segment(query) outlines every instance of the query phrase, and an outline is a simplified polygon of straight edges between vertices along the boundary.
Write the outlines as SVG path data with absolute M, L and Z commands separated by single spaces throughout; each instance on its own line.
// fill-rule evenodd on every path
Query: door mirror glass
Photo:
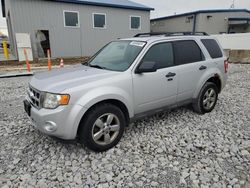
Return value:
M 136 70 L 135 73 L 138 74 L 145 73 L 156 72 L 157 70 L 156 62 L 152 61 L 146 61 L 142 62 Z

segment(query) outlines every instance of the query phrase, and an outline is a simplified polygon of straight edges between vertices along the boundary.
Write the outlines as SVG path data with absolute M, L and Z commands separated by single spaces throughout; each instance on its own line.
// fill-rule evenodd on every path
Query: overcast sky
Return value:
M 170 15 L 183 13 L 186 12 L 197 10 L 206 9 L 221 9 L 230 8 L 233 2 L 233 0 L 131 0 L 154 8 L 156 10 L 151 12 L 151 18 L 153 18 Z M 250 0 L 235 0 L 235 8 L 241 8 L 250 9 Z M 0 14 L 0 28 L 4 26 L 6 26 L 5 19 L 2 18 L 2 14 Z M 0 9 L 1 7 L 1 1 L 0 3 Z

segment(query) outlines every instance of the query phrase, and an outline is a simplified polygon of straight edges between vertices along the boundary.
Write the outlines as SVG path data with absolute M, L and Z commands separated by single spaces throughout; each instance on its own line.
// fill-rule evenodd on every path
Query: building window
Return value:
M 93 28 L 106 29 L 106 14 L 100 13 L 93 13 Z
M 135 30 L 140 30 L 141 28 L 141 17 L 139 16 L 130 16 L 130 29 Z
M 193 18 L 194 20 L 194 16 L 189 16 L 187 18 L 186 16 L 186 21 L 184 22 L 189 23 L 190 23 Z
M 75 11 L 64 11 L 64 26 L 67 27 L 80 27 L 79 18 L 79 12 Z

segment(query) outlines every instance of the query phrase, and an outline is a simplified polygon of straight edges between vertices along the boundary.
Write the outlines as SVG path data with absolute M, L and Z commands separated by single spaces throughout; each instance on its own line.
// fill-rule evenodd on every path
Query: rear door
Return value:
M 207 65 L 204 55 L 199 46 L 195 40 L 181 40 L 179 41 L 174 41 L 173 44 L 174 51 L 175 63 L 178 68 L 179 81 L 178 82 L 178 92 L 177 101 L 180 102 L 184 102 L 192 99 L 194 93 L 196 89 L 198 83 L 204 73 L 208 68 L 209 65 Z
M 219 46 L 218 41 L 212 38 L 204 38 L 206 39 L 201 39 L 202 44 L 204 45 L 210 57 L 210 59 L 208 60 L 210 63 L 210 65 L 217 66 L 218 69 L 219 67 L 220 72 L 219 77 L 221 82 L 221 86 L 220 91 L 225 85 L 228 77 L 227 72 L 228 74 L 228 60 L 223 51 L 222 47 Z
M 146 53 L 140 63 L 151 61 L 157 62 L 157 72 L 137 74 L 133 73 L 133 81 L 135 110 L 135 114 L 139 114 L 148 111 L 152 110 L 173 104 L 176 102 L 178 81 L 178 76 L 176 72 L 176 68 L 174 65 L 174 57 L 172 43 L 168 42 L 164 42 L 162 43 L 158 43 L 152 46 Z

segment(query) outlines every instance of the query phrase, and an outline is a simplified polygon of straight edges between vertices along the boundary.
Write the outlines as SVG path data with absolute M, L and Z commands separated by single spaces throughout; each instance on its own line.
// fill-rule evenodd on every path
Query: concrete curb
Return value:
M 19 67 L 21 68 L 9 68 L 3 69 L 1 70 L 1 67 L 0 70 L 1 71 L 25 71 L 27 70 L 26 66 L 25 68 L 23 67 Z M 47 69 L 49 68 L 45 66 L 41 66 L 39 67 L 31 67 L 31 70 L 42 70 Z M 56 69 L 60 68 L 60 66 L 52 66 L 52 69 Z M 63 67 L 67 67 L 71 65 L 66 65 Z
M 25 68 L 11 68 L 7 69 L 3 69 L 1 70 L 0 68 L 0 78 L 5 78 L 18 77 L 29 76 L 33 76 L 34 74 L 34 72 L 27 72 L 27 69 Z M 39 67 L 32 67 L 32 69 L 33 71 L 46 70 L 49 68 L 45 66 L 41 66 Z M 59 66 L 54 66 L 53 65 L 52 70 L 54 69 L 58 69 L 62 67 Z M 64 68 L 71 66 L 72 65 L 65 65 Z
M 33 76 L 34 73 L 32 72 L 16 73 L 12 73 L 14 72 L 10 73 L 8 75 L 8 73 L 0 75 L 0 78 L 7 78 L 18 77 Z

